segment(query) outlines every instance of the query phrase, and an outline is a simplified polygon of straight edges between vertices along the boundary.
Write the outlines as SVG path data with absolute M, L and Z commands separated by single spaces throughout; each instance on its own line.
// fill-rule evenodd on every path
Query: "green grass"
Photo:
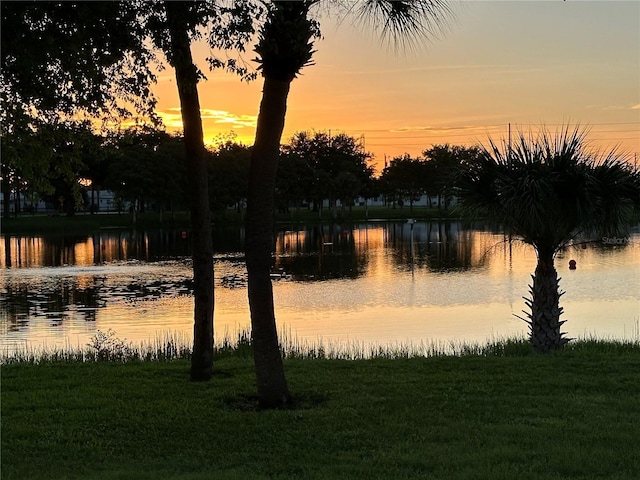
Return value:
M 17 217 L 1 218 L 0 223 L 1 233 L 20 234 L 51 233 L 66 234 L 91 233 L 103 229 L 130 229 L 134 227 L 133 214 L 101 214 L 97 215 L 79 214 L 72 216 L 61 215 L 27 214 Z M 341 222 L 360 222 L 368 220 L 405 220 L 409 218 L 424 219 L 437 219 L 448 218 L 454 213 L 436 208 L 414 207 L 413 212 L 407 207 L 402 208 L 372 207 L 353 207 L 351 211 L 338 209 L 336 219 L 328 209 L 323 210 L 322 214 L 305 209 L 292 209 L 287 213 L 278 213 L 275 218 L 276 222 L 282 224 L 299 224 Z M 189 228 L 190 220 L 187 212 L 178 212 L 174 216 L 165 212 L 162 217 L 155 211 L 137 214 L 136 228 Z M 213 225 L 241 225 L 244 220 L 244 215 L 233 210 L 227 210 L 223 215 L 215 215 Z
M 386 355 L 360 360 L 341 360 L 289 354 L 284 361 L 290 388 L 298 400 L 297 409 L 268 411 L 256 410 L 253 364 L 247 349 L 217 357 L 213 380 L 203 383 L 188 382 L 188 360 L 156 361 L 24 361 L 2 364 L 2 479 L 339 479 L 640 479 L 640 344 L 583 340 L 555 355 L 533 355 L 522 341 L 506 341 L 493 346 L 461 347 L 458 355 Z

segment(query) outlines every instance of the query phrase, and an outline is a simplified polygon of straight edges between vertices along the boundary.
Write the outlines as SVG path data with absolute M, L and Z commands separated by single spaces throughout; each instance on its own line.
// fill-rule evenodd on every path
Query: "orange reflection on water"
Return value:
M 93 239 L 89 237 L 83 242 L 76 243 L 73 247 L 74 264 L 80 266 L 86 266 L 94 264 L 94 250 Z
M 78 266 L 86 266 L 117 261 L 126 261 L 132 259 L 144 261 L 149 260 L 150 242 L 148 233 L 119 232 L 106 234 L 95 234 L 91 236 L 73 237 L 54 236 L 50 237 L 34 237 L 8 236 L 0 237 L 0 268 L 20 268 L 73 265 Z
M 95 263 L 111 262 L 117 260 L 127 260 L 128 258 L 127 238 L 121 233 L 116 236 L 112 236 L 96 235 L 94 238 L 94 249 Z
M 472 234 L 470 244 L 472 247 L 473 265 L 483 265 L 487 267 L 487 273 L 491 275 L 503 275 L 505 271 L 513 273 L 533 273 L 536 265 L 536 255 L 535 250 L 531 246 L 524 243 L 507 235 L 491 233 L 482 231 L 468 232 Z
M 296 231 L 290 231 L 280 232 L 276 239 L 276 255 L 296 254 L 302 251 L 307 241 L 306 231 L 302 230 L 298 230 Z
M 11 267 L 26 267 L 39 266 L 44 263 L 47 252 L 46 245 L 42 238 L 36 237 L 5 237 L 3 242 L 0 242 L 0 257 L 4 268 Z

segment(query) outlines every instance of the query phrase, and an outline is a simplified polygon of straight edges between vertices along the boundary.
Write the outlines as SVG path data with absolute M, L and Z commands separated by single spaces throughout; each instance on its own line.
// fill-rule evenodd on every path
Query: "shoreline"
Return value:
M 1 218 L 0 233 L 13 235 L 43 233 L 57 233 L 61 234 L 88 233 L 110 229 L 169 229 L 190 228 L 190 219 L 187 212 L 165 213 L 161 215 L 153 212 L 137 213 L 137 220 L 134 226 L 133 214 L 103 213 L 98 214 L 80 213 L 74 216 L 42 214 L 23 214 L 18 217 Z M 411 211 L 409 207 L 397 208 L 375 207 L 353 207 L 334 218 L 328 210 L 323 211 L 321 218 L 318 212 L 303 210 L 277 214 L 274 219 L 275 225 L 328 224 L 342 223 L 346 224 L 372 222 L 403 222 L 411 218 L 422 221 L 460 221 L 465 219 L 457 215 L 456 210 L 441 210 L 436 208 L 416 207 Z M 239 213 L 229 209 L 223 217 L 214 217 L 212 227 L 242 226 L 244 221 L 244 212 Z

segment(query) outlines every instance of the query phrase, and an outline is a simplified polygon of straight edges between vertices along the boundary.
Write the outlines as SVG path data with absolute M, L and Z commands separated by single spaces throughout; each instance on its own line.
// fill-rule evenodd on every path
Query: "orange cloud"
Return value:
M 205 109 L 201 109 L 201 116 L 203 121 L 212 120 L 216 124 L 223 124 L 235 129 L 249 127 L 255 128 L 257 119 L 256 115 L 247 115 L 245 114 L 239 115 L 223 110 Z M 182 119 L 179 107 L 171 107 L 158 112 L 163 121 L 164 125 L 170 128 L 182 128 Z

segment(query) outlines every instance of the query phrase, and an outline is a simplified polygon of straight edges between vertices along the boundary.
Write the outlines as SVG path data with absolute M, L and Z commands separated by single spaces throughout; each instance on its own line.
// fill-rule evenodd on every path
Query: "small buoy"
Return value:
M 181 234 L 182 239 L 186 239 L 187 235 L 186 231 L 182 231 Z
M 572 270 L 576 269 L 576 261 L 572 259 L 572 260 L 569 261 L 569 268 Z

